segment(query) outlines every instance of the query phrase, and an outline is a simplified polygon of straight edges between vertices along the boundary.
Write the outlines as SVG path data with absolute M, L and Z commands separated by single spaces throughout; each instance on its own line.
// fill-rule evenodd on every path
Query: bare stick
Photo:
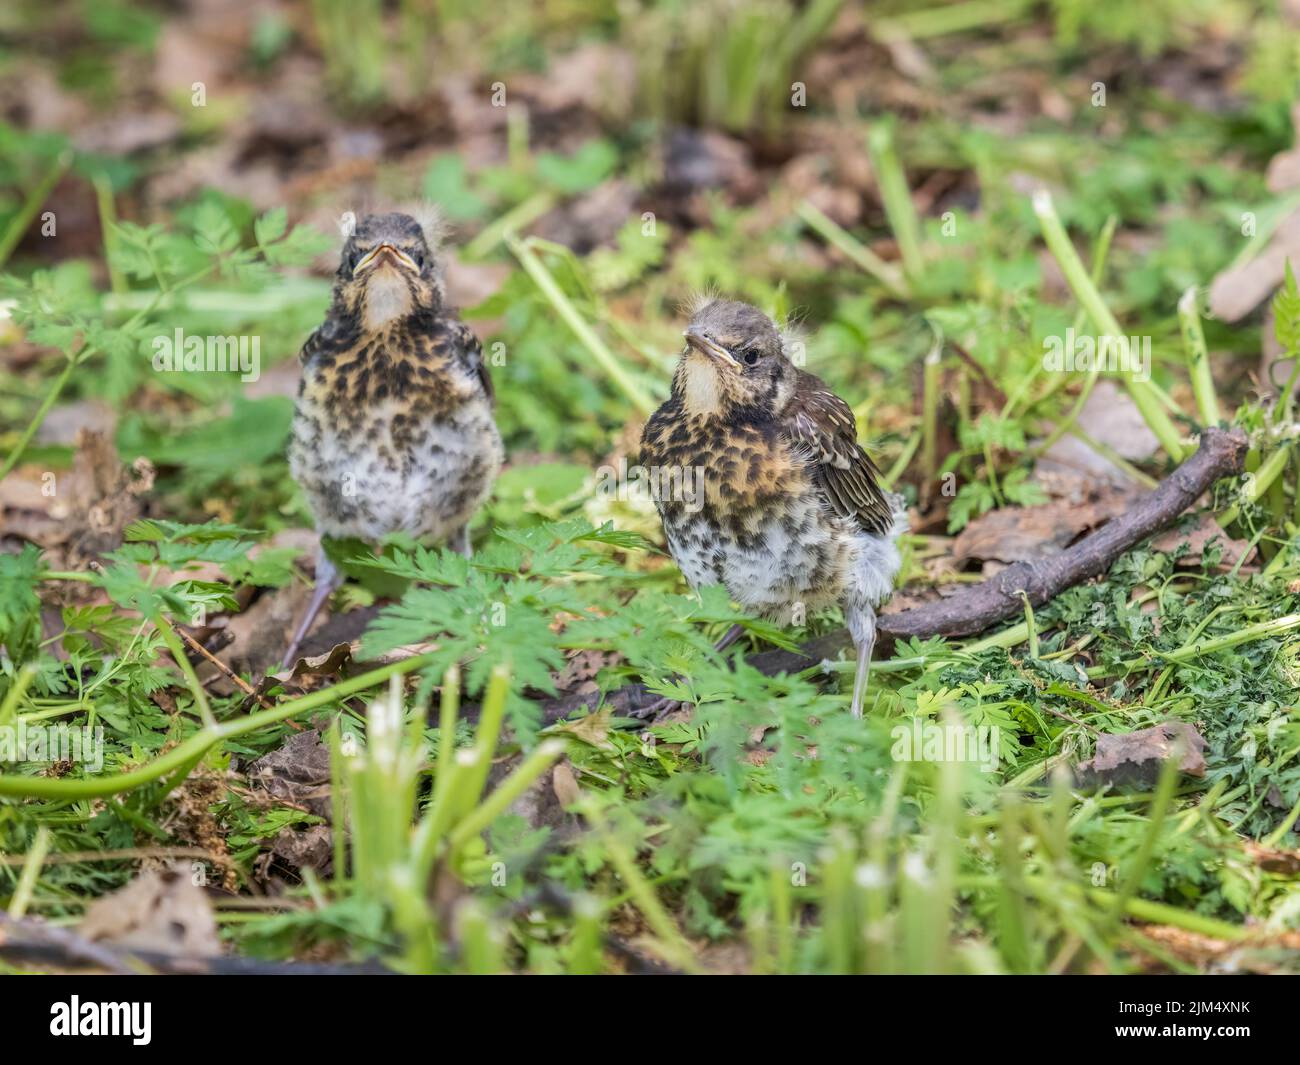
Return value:
M 1131 508 L 1059 555 L 1033 562 L 1019 562 L 999 572 L 996 576 L 949 598 L 893 614 L 881 615 L 878 631 L 895 637 L 966 636 L 977 633 L 1022 610 L 1020 593 L 1023 589 L 1032 604 L 1040 605 L 1066 589 L 1105 572 L 1120 555 L 1154 533 L 1169 525 L 1218 479 L 1241 471 L 1247 446 L 1245 435 L 1239 430 L 1205 429 L 1198 450 L 1154 489 Z

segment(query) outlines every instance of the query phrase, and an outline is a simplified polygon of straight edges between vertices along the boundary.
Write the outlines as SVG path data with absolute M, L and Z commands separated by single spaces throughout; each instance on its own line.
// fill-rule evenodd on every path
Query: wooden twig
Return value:
M 879 617 L 879 633 L 893 637 L 966 636 L 978 633 L 1022 610 L 1022 590 L 1033 605 L 1040 605 L 1066 589 L 1105 572 L 1121 554 L 1170 524 L 1218 479 L 1241 472 L 1248 443 L 1243 431 L 1208 428 L 1203 432 L 1198 450 L 1154 489 L 1119 516 L 1058 555 L 1045 559 L 1011 565 L 990 579 L 943 600 Z
M 233 956 L 193 957 L 131 949 L 89 940 L 70 930 L 29 918 L 17 919 L 0 910 L 0 957 L 13 958 L 63 968 L 106 970 L 119 975 L 159 973 L 174 974 L 316 975 L 392 974 L 392 970 L 377 962 L 346 964 L 264 962 L 256 959 Z
M 251 698 L 256 699 L 263 709 L 273 705 L 229 667 L 210 652 L 191 635 L 180 626 L 176 626 L 175 630 L 188 647 L 196 651 L 229 680 L 242 690 Z
M 133 847 L 109 850 L 93 851 L 56 851 L 48 853 L 44 856 L 42 864 L 75 864 L 100 861 L 132 861 L 145 859 L 180 858 L 202 858 L 215 863 L 218 856 L 207 850 L 196 847 Z M 0 866 L 22 866 L 28 859 L 28 855 L 0 855 Z
M 122 975 L 141 973 L 140 967 L 103 945 L 84 938 L 64 928 L 29 918 L 15 918 L 0 910 L 0 956 L 38 959 L 78 968 L 91 967 Z

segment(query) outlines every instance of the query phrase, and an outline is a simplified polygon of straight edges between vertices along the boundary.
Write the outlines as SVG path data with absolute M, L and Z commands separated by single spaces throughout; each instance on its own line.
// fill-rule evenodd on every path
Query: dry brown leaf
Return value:
M 606 707 L 573 721 L 560 723 L 554 726 L 554 731 L 566 733 L 600 749 L 613 750 L 615 745 L 608 739 L 610 722 L 613 712 L 612 707 Z
M 1221 550 L 1221 568 L 1230 569 L 1249 555 L 1254 553 L 1254 549 L 1247 541 L 1230 538 L 1209 512 L 1201 512 L 1197 517 L 1196 525 L 1185 532 L 1173 527 L 1152 539 L 1151 545 L 1154 550 L 1166 553 L 1173 553 L 1185 542 L 1188 546 L 1188 553 L 1180 560 L 1179 565 L 1197 565 L 1201 563 L 1204 551 L 1212 541 L 1216 541 Z
M 330 867 L 333 857 L 332 833 L 330 827 L 323 825 L 313 825 L 302 830 L 286 827 L 276 836 L 271 848 L 272 854 L 298 869 L 311 869 L 324 872 Z
M 292 736 L 279 748 L 252 763 L 247 774 L 250 782 L 265 789 L 273 797 L 304 809 L 315 815 L 328 819 L 331 815 L 330 786 L 330 751 L 317 730 L 310 729 Z
M 970 559 L 995 560 L 1007 563 L 1045 558 L 1058 553 L 1086 531 L 1098 527 L 1127 508 L 1130 497 L 1126 492 L 1110 490 L 1093 501 L 1076 503 L 1060 500 L 1035 506 L 999 508 L 973 520 L 953 542 L 953 557 L 959 561 Z
M 1098 736 L 1094 758 L 1075 767 L 1082 786 L 1098 786 L 1104 784 L 1129 785 L 1148 787 L 1154 784 L 1166 759 L 1172 754 L 1178 744 L 1182 744 L 1179 768 L 1183 772 L 1198 778 L 1204 776 L 1206 765 L 1203 754 L 1207 743 L 1192 725 L 1184 722 L 1170 721 L 1148 728 L 1120 734 L 1104 733 Z
M 91 903 L 78 928 L 78 933 L 89 940 L 147 951 L 194 958 L 215 956 L 222 952 L 210 903 L 204 891 L 194 883 L 189 870 L 179 864 L 169 869 L 143 872 L 124 887 Z
M 580 801 L 582 794 L 567 758 L 555 764 L 552 774 L 552 788 L 556 798 L 564 808 L 570 808 Z

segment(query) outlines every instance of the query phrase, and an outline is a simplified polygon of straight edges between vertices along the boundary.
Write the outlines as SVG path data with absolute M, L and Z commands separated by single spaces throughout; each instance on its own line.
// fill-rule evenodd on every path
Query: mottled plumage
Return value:
M 490 492 L 504 454 L 492 413 L 493 391 L 477 338 L 445 304 L 445 293 L 433 252 L 419 223 L 404 214 L 365 217 L 346 243 L 325 322 L 308 338 L 300 355 L 303 364 L 289 453 L 290 469 L 306 495 L 322 536 L 376 541 L 398 531 L 424 541 L 447 541 L 468 554 L 467 524 Z M 323 553 L 318 556 L 317 600 L 293 641 L 290 658 L 320 604 L 339 579 Z
M 857 442 L 852 410 L 819 379 L 790 363 L 775 324 L 755 308 L 739 303 L 713 300 L 696 313 L 686 333 L 688 344 L 675 373 L 671 397 L 650 419 L 643 434 L 640 463 L 649 469 L 694 468 L 703 472 L 702 498 L 657 499 L 670 551 L 691 586 L 722 584 L 744 608 L 785 625 L 831 605 L 841 605 L 860 657 L 852 710 L 859 715 L 875 630 L 875 609 L 889 594 L 900 563 L 895 540 L 906 524 L 900 499 L 879 487 L 879 472 Z

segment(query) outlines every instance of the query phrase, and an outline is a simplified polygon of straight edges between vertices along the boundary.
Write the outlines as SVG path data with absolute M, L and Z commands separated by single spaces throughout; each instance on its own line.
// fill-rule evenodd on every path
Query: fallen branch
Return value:
M 879 617 L 879 633 L 893 637 L 969 636 L 1022 611 L 1022 590 L 1034 606 L 1043 604 L 1067 588 L 1104 573 L 1119 556 L 1154 533 L 1169 525 L 1218 479 L 1242 471 L 1247 442 L 1242 431 L 1211 428 L 1203 432 L 1198 450 L 1153 490 L 1124 513 L 1058 555 L 1046 559 L 1012 564 L 989 580 L 946 599 Z

